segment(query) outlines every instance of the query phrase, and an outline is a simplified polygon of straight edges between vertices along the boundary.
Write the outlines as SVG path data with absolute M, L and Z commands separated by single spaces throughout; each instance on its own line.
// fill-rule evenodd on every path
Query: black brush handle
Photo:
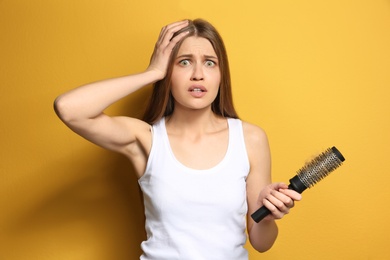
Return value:
M 263 206 L 260 208 L 251 215 L 252 219 L 257 223 L 261 221 L 264 218 L 272 212 L 267 208 L 264 206 Z

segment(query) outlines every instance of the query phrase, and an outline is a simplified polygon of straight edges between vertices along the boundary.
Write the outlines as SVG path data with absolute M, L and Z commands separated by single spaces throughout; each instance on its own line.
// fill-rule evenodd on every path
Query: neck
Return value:
M 203 133 L 207 132 L 212 131 L 219 127 L 218 125 L 224 122 L 226 122 L 225 119 L 213 113 L 210 108 L 206 110 L 181 111 L 175 110 L 172 115 L 168 118 L 166 123 L 168 128 L 172 131 L 187 131 L 187 130 L 192 132 Z

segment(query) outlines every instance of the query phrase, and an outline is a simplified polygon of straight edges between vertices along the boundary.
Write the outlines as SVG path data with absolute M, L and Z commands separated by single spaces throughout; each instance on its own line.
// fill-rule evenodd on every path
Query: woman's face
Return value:
M 221 79 L 221 75 L 219 67 L 219 62 L 216 54 L 211 44 L 207 39 L 199 37 L 192 36 L 185 39 L 182 44 L 174 61 L 171 79 L 171 91 L 175 101 L 175 110 L 180 108 L 191 109 L 201 109 L 210 108 L 218 93 Z

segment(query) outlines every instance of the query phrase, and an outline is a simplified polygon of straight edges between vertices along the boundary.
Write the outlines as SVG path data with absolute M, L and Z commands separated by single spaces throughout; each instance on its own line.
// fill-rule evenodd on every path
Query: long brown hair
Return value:
M 171 91 L 171 76 L 173 68 L 173 63 L 177 55 L 179 49 L 184 39 L 193 36 L 201 37 L 210 41 L 215 51 L 219 61 L 219 67 L 221 74 L 221 80 L 219 90 L 217 95 L 211 106 L 213 112 L 218 115 L 225 117 L 238 118 L 238 116 L 234 108 L 232 94 L 230 72 L 227 54 L 222 38 L 216 29 L 207 21 L 200 19 L 195 19 L 197 20 L 190 21 L 188 26 L 177 32 L 173 37 L 174 37 L 184 31 L 190 31 L 181 41 L 177 43 L 172 52 L 169 63 L 167 73 L 165 78 L 153 84 L 153 91 L 150 100 L 143 117 L 144 121 L 150 124 L 153 124 L 163 117 L 171 115 L 174 110 L 174 100 Z

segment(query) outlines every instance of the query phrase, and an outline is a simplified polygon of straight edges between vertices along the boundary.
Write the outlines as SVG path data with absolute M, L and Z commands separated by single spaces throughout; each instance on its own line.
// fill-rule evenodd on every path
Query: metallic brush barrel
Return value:
M 297 174 L 294 178 L 290 179 L 290 187 L 300 193 L 307 188 L 311 188 L 313 186 L 318 182 L 327 176 L 333 171 L 340 166 L 345 159 L 336 147 L 329 148 L 300 169 Z

